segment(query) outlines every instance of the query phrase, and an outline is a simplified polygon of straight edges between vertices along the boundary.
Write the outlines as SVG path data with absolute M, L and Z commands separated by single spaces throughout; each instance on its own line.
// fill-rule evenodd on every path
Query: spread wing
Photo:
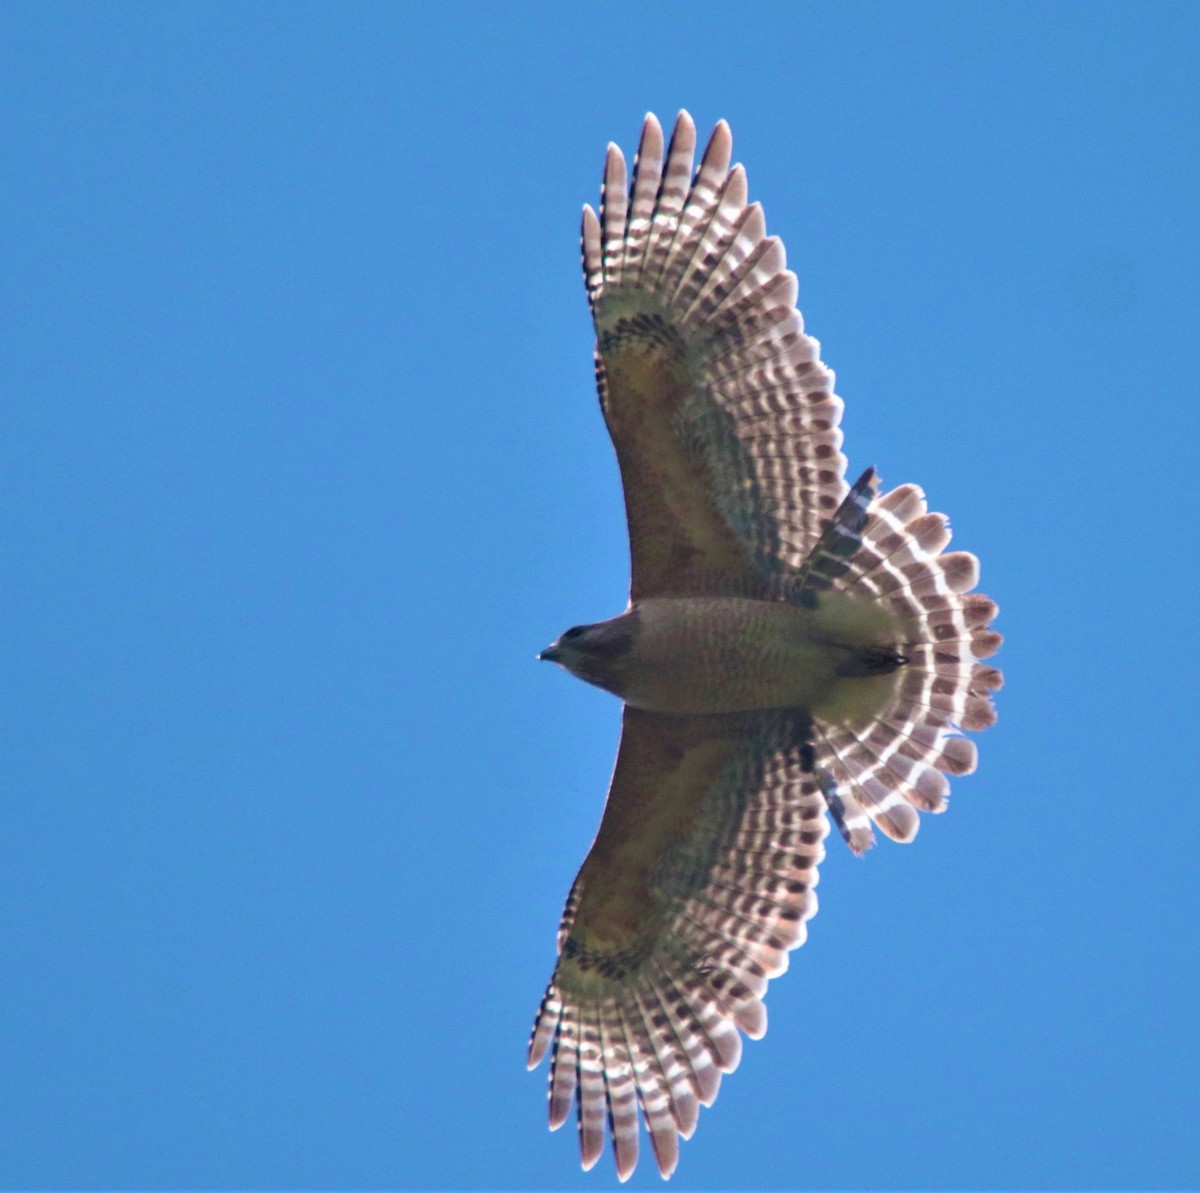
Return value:
M 630 186 L 624 159 L 615 144 L 608 147 L 600 216 L 584 208 L 582 240 L 585 279 L 597 334 L 596 368 L 601 404 L 620 464 L 631 540 L 631 598 L 694 595 L 775 595 L 772 578 L 801 565 L 846 491 L 839 425 L 843 403 L 832 393 L 834 380 L 796 310 L 797 284 L 778 238 L 767 236 L 760 205 L 749 204 L 743 167 L 730 167 L 732 140 L 727 123 L 718 123 L 694 175 L 695 124 L 681 112 L 665 155 L 661 128 L 653 114 L 646 117 Z
M 538 1014 L 529 1050 L 530 1068 L 551 1051 L 550 1124 L 557 1129 L 577 1102 L 583 1165 L 590 1169 L 603 1149 L 606 1121 L 610 1124 L 619 1177 L 624 1180 L 637 1164 L 640 1104 L 659 1168 L 665 1177 L 676 1167 L 679 1136 L 691 1137 L 701 1104 L 712 1104 L 723 1073 L 735 1069 L 742 1053 L 738 1028 L 756 1039 L 766 1031 L 764 995 L 768 981 L 787 967 L 787 951 L 804 941 L 806 920 L 816 911 L 815 886 L 827 828 L 824 799 L 813 776 L 808 721 L 800 714 L 777 712 L 683 718 L 626 708 L 617 762 L 599 832 L 571 891 L 559 935 L 559 960 Z

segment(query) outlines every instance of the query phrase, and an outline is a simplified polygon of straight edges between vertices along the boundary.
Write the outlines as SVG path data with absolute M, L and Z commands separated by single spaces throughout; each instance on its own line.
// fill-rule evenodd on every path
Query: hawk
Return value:
M 600 402 L 622 475 L 631 551 L 631 601 L 620 617 L 568 630 L 540 655 L 624 700 L 621 742 L 599 831 L 568 896 L 558 935 L 558 960 L 534 1024 L 528 1055 L 531 1069 L 550 1053 L 549 1118 L 553 1130 L 577 1107 L 582 1166 L 590 1169 L 603 1149 L 607 1124 L 621 1181 L 638 1162 L 640 1110 L 661 1175 L 674 1172 L 679 1145 L 740 1059 L 742 1034 L 761 1038 L 767 1028 L 763 993 L 805 937 L 829 820 L 857 855 L 873 844 L 873 828 L 900 842 L 914 839 L 921 813 L 946 810 L 949 776 L 974 770 L 976 746 L 960 732 L 990 726 L 1001 673 L 985 663 L 1002 641 L 989 627 L 997 605 L 977 592 L 978 561 L 966 552 L 947 552 L 949 525 L 912 483 L 881 494 L 873 468 L 847 485 L 834 379 L 796 309 L 797 283 L 731 155 L 731 130 L 719 122 L 694 173 L 695 125 L 683 111 L 666 148 L 659 121 L 647 115 L 630 180 L 619 148 L 608 146 L 599 215 L 584 207 L 581 239 L 585 280 L 597 337 L 595 363 Z

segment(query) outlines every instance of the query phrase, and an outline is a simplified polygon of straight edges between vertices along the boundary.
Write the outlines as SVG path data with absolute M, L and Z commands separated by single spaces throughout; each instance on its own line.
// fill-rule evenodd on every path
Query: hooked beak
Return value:
M 540 652 L 537 657 L 539 661 L 546 661 L 557 662 L 559 658 L 559 652 L 556 645 L 552 644 Z

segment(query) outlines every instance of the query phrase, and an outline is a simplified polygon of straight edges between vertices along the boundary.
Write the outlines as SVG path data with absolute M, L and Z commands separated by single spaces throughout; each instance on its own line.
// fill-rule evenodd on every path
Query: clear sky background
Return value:
M 683 1150 L 676 1188 L 1183 1187 L 1200 1183 L 1197 1072 L 1197 638 L 1198 6 L 1191 4 L 786 4 L 782 5 L 16 4 L 0 8 L 0 702 L 0 1185 L 607 1188 L 612 1162 L 580 1175 L 573 1132 L 546 1133 L 544 1075 L 524 1072 L 525 1039 L 552 961 L 559 907 L 598 821 L 618 733 L 618 703 L 533 658 L 564 626 L 617 613 L 627 597 L 627 550 L 616 467 L 596 405 L 576 241 L 579 205 L 595 198 L 606 141 L 633 149 L 644 111 L 731 120 L 736 153 L 801 279 L 801 306 L 840 382 L 850 465 L 921 483 L 982 563 L 1007 639 L 999 726 L 981 741 L 981 767 L 910 848 L 884 842 L 862 862 L 832 841 L 810 940 L 769 996 L 771 1024 Z M 633 1186 L 659 1185 L 645 1162 Z

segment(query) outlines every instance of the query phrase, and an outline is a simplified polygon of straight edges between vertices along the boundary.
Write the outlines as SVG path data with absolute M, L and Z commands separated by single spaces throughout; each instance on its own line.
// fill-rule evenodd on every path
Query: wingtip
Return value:
M 713 128 L 702 156 L 703 166 L 714 171 L 723 179 L 728 175 L 732 154 L 732 135 L 728 124 L 722 119 Z
M 674 1130 L 651 1132 L 651 1142 L 657 1170 L 661 1178 L 665 1181 L 669 1180 L 677 1166 L 679 1157 L 678 1133 Z
M 673 134 L 673 140 L 682 141 L 685 136 L 690 143 L 694 144 L 696 128 L 694 120 L 686 109 L 680 109 L 676 119 Z
M 613 142 L 609 142 L 607 147 L 604 172 L 603 199 L 605 208 L 613 200 L 617 193 L 624 192 L 626 184 L 626 160 L 620 147 Z
M 637 170 L 649 168 L 657 174 L 661 171 L 664 139 L 661 125 L 654 113 L 648 112 L 643 120 L 635 161 Z
M 638 1157 L 635 1150 L 631 1156 L 623 1150 L 616 1157 L 617 1176 L 620 1183 L 625 1184 L 636 1170 Z

